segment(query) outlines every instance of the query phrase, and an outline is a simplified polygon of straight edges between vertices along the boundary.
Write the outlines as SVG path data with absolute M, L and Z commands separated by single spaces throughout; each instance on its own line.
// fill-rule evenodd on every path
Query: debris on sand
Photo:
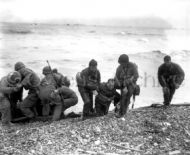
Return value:
M 125 117 L 125 121 L 116 118 L 112 112 L 103 117 L 96 117 L 82 121 L 81 118 L 75 118 L 65 119 L 55 122 L 37 122 L 22 124 L 17 124 L 10 130 L 0 130 L 0 154 L 21 154 L 25 155 L 27 154 L 32 155 L 37 154 L 41 155 L 50 154 L 136 154 L 168 154 L 172 155 L 177 154 L 186 154 L 190 153 L 190 106 L 171 106 L 167 107 L 161 106 L 159 107 L 147 107 L 131 110 L 130 109 Z

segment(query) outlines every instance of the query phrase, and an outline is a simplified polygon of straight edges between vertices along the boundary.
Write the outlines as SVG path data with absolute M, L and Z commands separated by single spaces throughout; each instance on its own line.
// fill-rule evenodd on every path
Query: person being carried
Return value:
M 82 99 L 84 103 L 83 108 L 83 118 L 94 115 L 93 102 L 93 91 L 97 90 L 101 80 L 101 78 L 99 70 L 97 68 L 97 61 L 93 59 L 89 62 L 89 67 L 85 68 L 85 69 L 78 73 L 77 72 L 76 78 L 78 89 L 81 95 Z
M 11 122 L 11 113 L 10 96 L 11 94 L 19 91 L 21 88 L 22 87 L 20 83 L 21 81 L 21 76 L 19 72 L 14 71 L 14 72 L 9 73 L 7 76 L 3 77 L 0 81 L 0 112 L 2 116 L 1 115 L 2 122 L 2 126 L 10 127 L 12 125 Z
M 97 92 L 98 92 L 98 93 L 95 99 L 95 107 L 96 115 L 98 116 L 102 116 L 107 114 L 110 106 L 111 102 L 114 101 L 114 105 L 115 107 L 120 100 L 120 94 L 118 93 L 114 87 L 115 85 L 115 81 L 114 79 L 110 79 L 105 83 L 106 82 L 100 83 L 100 85 Z
M 170 106 L 171 101 L 176 90 L 177 89 L 179 88 L 183 81 L 185 76 L 185 74 L 183 70 L 178 64 L 171 62 L 171 57 L 167 55 L 167 56 L 164 57 L 164 62 L 158 69 L 158 80 L 163 89 L 164 99 L 164 100 L 163 104 L 168 106 L 169 104 Z
M 128 107 L 130 103 L 130 98 L 131 100 L 132 95 L 134 95 L 137 87 L 136 82 L 139 76 L 137 68 L 137 65 L 131 62 L 129 62 L 129 58 L 128 55 L 124 54 L 121 54 L 118 60 L 119 65 L 116 71 L 115 79 L 116 81 L 116 88 L 121 90 L 121 95 L 120 106 L 119 113 L 115 114 L 117 115 L 115 116 L 119 118 L 122 117 L 126 114 Z

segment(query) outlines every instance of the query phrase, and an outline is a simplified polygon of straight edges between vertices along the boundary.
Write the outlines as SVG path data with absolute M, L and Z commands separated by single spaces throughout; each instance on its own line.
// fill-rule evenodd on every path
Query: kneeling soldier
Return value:
M 40 87 L 39 96 L 41 100 L 44 107 L 46 107 L 51 106 L 49 107 L 54 109 L 53 110 L 53 115 L 52 120 L 54 121 L 59 120 L 61 116 L 64 112 L 64 111 L 72 106 L 76 105 L 78 101 L 78 98 L 75 92 L 69 88 L 65 86 L 60 87 L 56 89 L 55 88 L 53 85 L 48 85 L 46 86 L 42 86 Z M 49 111 L 48 112 L 47 108 L 45 112 L 47 116 L 48 115 L 50 114 L 50 108 Z M 45 105 L 47 106 L 44 106 Z

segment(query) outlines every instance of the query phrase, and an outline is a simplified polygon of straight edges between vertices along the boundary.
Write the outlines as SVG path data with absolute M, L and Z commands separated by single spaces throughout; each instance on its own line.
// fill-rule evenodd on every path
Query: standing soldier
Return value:
M 120 64 L 116 71 L 115 79 L 116 81 L 116 88 L 119 88 L 121 91 L 121 95 L 120 106 L 119 113 L 115 114 L 117 115 L 115 116 L 119 118 L 122 117 L 126 114 L 128 107 L 130 103 L 130 99 L 135 92 L 136 86 L 136 82 L 139 76 L 138 74 L 137 65 L 131 62 L 129 62 L 129 58 L 128 55 L 124 54 L 120 55 L 120 56 L 118 60 L 119 65 Z
M 20 73 L 15 71 L 10 73 L 6 76 L 1 79 L 0 84 L 0 112 L 2 116 L 1 117 L 2 121 L 2 125 L 5 126 L 9 127 L 11 125 L 10 120 L 11 122 L 11 113 L 10 96 L 11 94 L 19 91 L 21 88 L 22 87 L 20 83 L 21 81 L 21 77 Z
M 89 62 L 89 67 L 83 70 L 79 73 L 77 73 L 76 79 L 77 81 L 78 89 L 80 93 L 84 103 L 83 110 L 83 117 L 85 117 L 90 116 L 94 114 L 93 105 L 93 91 L 97 90 L 101 80 L 101 78 L 99 70 L 97 68 L 97 61 L 93 59 Z
M 39 88 L 40 82 L 40 78 L 36 75 L 38 74 L 34 73 L 31 69 L 26 68 L 24 64 L 21 62 L 17 62 L 15 65 L 15 71 L 17 71 L 21 74 L 22 80 L 22 82 L 21 83 L 25 90 L 28 90 L 28 94 L 26 98 L 21 102 L 18 105 L 21 110 L 26 117 L 30 118 L 30 119 L 35 117 L 35 113 L 34 109 L 36 109 L 36 106 L 39 101 L 39 98 L 37 94 Z
M 164 57 L 164 62 L 158 69 L 158 78 L 159 82 L 163 89 L 164 99 L 164 100 L 163 104 L 168 106 L 169 105 L 170 105 L 172 99 L 176 89 L 178 89 L 182 82 L 183 82 L 185 75 L 184 71 L 182 69 L 178 64 L 171 62 L 171 57 L 167 55 L 167 56 Z

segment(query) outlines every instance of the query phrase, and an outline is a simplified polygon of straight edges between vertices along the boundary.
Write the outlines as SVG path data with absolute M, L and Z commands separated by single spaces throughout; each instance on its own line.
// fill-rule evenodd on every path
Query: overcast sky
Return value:
M 78 20 L 79 19 L 95 19 L 99 18 L 103 19 L 112 18 L 133 18 L 150 17 L 148 16 L 156 17 L 160 17 L 168 21 L 173 25 L 177 27 L 186 27 L 190 26 L 190 0 L 0 0 L 0 21 L 23 22 L 45 22 L 51 20 L 60 20 L 66 18 L 70 18 Z

